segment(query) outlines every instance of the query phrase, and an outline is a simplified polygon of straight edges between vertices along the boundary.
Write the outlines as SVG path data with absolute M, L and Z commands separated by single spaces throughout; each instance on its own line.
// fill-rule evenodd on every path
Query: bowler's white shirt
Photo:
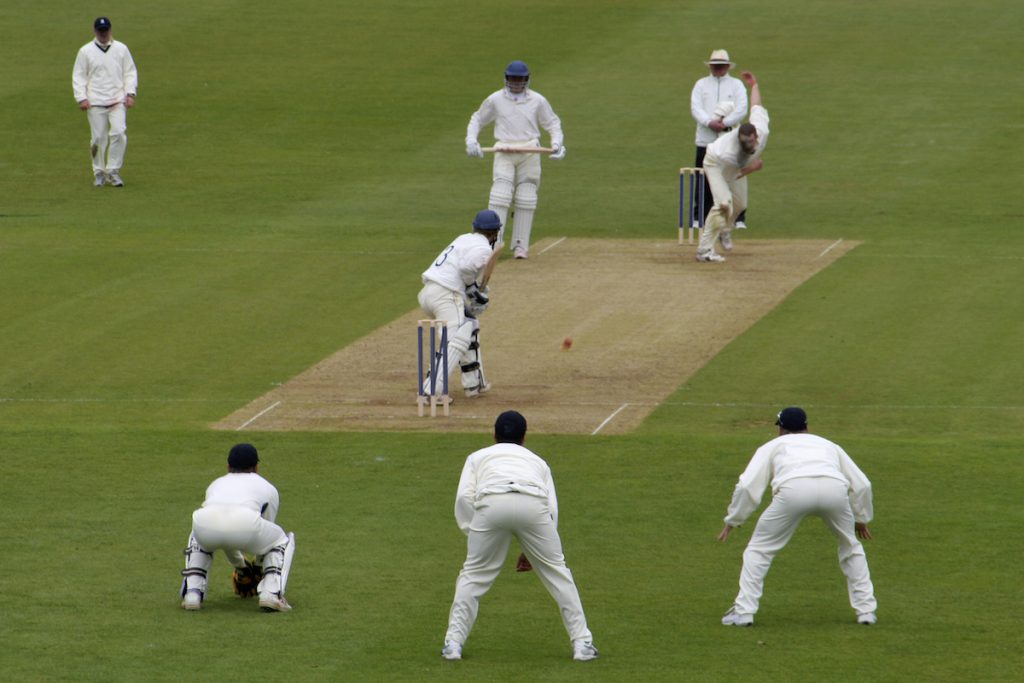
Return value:
M 726 127 L 732 128 L 740 124 L 747 114 L 748 108 L 748 98 L 745 86 L 739 79 L 728 75 L 719 78 L 709 75 L 696 81 L 691 94 L 691 115 L 697 124 L 695 138 L 697 146 L 705 147 L 720 137 L 718 132 L 708 127 L 716 107 L 720 102 L 732 102 L 735 106 L 734 111 L 722 119 Z
M 760 157 L 765 148 L 769 133 L 769 117 L 767 111 L 760 105 L 754 105 L 751 109 L 749 121 L 757 129 L 758 143 L 754 152 L 749 154 L 743 151 L 738 138 L 739 134 L 738 126 L 707 146 L 706 158 L 711 158 L 723 169 L 723 173 L 730 170 L 738 171 Z
M 243 506 L 254 510 L 269 521 L 275 521 L 279 506 L 279 494 L 276 488 L 256 472 L 234 472 L 225 475 L 213 481 L 206 490 L 206 496 L 202 507 L 219 506 Z
M 540 127 L 549 133 L 552 146 L 560 147 L 563 143 L 563 134 L 559 117 L 554 113 L 552 107 L 542 95 L 529 89 L 520 95 L 513 95 L 504 88 L 489 95 L 483 102 L 478 110 L 472 114 L 467 129 L 467 142 L 477 142 L 481 128 L 493 122 L 495 139 L 500 143 L 540 143 Z
M 765 489 L 770 485 L 773 493 L 790 480 L 806 477 L 828 477 L 844 482 L 848 487 L 852 511 L 857 522 L 868 523 L 873 517 L 871 482 L 841 447 L 825 438 L 809 433 L 784 434 L 766 443 L 757 450 L 737 483 L 725 521 L 729 526 L 738 526 L 747 520 L 760 504 Z
M 81 48 L 78 53 L 73 70 L 72 80 L 74 97 L 77 102 L 88 100 L 93 106 L 107 106 L 124 101 L 126 94 L 137 94 L 138 78 L 136 66 L 126 45 L 116 40 L 112 40 L 109 48 L 104 52 L 96 41 L 92 41 Z
M 461 294 L 465 292 L 466 287 L 477 280 L 492 254 L 492 248 L 486 236 L 480 233 L 462 234 L 443 250 L 431 265 L 422 275 L 423 283 L 433 282 Z
M 557 526 L 558 509 L 555 489 L 550 470 L 545 461 L 531 451 L 520 445 L 509 443 L 499 443 L 470 454 L 465 463 L 458 487 L 454 513 L 459 527 L 467 535 L 474 514 L 475 502 L 485 495 L 515 492 L 547 499 L 553 522 Z

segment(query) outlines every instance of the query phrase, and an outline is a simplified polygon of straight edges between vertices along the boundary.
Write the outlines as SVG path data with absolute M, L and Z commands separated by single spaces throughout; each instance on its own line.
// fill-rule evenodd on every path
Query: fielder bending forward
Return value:
M 467 556 L 457 580 L 442 656 L 450 660 L 461 660 L 463 647 L 476 620 L 480 598 L 491 588 L 500 571 L 514 535 L 523 549 L 517 569 L 524 572 L 534 567 L 541 581 L 556 602 L 573 647 L 573 658 L 578 661 L 592 660 L 598 657 L 571 571 L 566 566 L 557 529 L 558 509 L 554 486 L 549 467 L 541 458 L 523 446 L 527 429 L 526 419 L 517 411 L 506 411 L 499 415 L 494 426 L 494 445 L 468 455 L 461 475 L 454 510 L 458 526 L 467 536 Z
M 767 486 L 771 486 L 774 497 L 759 519 L 744 554 L 738 594 L 733 605 L 721 620 L 724 625 L 750 626 L 758 609 L 766 575 L 775 556 L 787 543 L 805 516 L 819 516 L 837 540 L 840 568 L 846 577 L 850 603 L 857 614 L 858 624 L 876 624 L 876 600 L 861 539 L 872 538 L 867 525 L 873 516 L 871 483 L 840 446 L 826 439 L 808 433 L 806 413 L 799 407 L 787 407 L 777 415 L 779 436 L 760 447 L 739 479 L 719 539 L 723 541 L 756 510 Z
M 442 251 L 422 276 L 423 287 L 418 294 L 418 302 L 430 319 L 446 321 L 447 327 L 448 349 L 447 368 L 453 373 L 457 363 L 461 370 L 461 380 L 465 395 L 470 398 L 486 393 L 492 386 L 485 380 L 479 341 L 479 323 L 476 317 L 483 313 L 489 304 L 489 288 L 480 286 L 481 278 L 489 261 L 497 256 L 494 250 L 502 223 L 494 211 L 486 210 L 478 212 L 472 224 L 474 231 L 459 236 Z M 423 393 L 431 394 L 429 376 L 424 382 Z M 439 368 L 444 367 L 433 358 L 430 365 Z
M 562 160 L 566 154 L 560 120 L 545 97 L 529 88 L 530 71 L 523 61 L 512 61 L 505 70 L 505 87 L 489 95 L 471 117 L 467 128 L 466 141 L 467 154 L 471 157 L 484 157 L 478 139 L 481 128 L 493 122 L 498 147 L 537 147 L 540 142 L 540 127 L 550 134 L 552 152 L 551 159 Z M 541 162 L 539 153 L 496 152 L 494 156 L 492 185 L 488 208 L 498 214 L 501 224 L 506 225 L 510 207 L 514 206 L 512 244 L 515 259 L 527 259 L 534 212 L 538 203 L 538 192 L 541 175 Z
M 204 504 L 192 514 L 192 532 L 185 552 L 186 560 L 181 589 L 182 607 L 187 610 L 199 610 L 206 595 L 209 571 L 215 550 L 222 550 L 235 571 L 232 577 L 236 593 L 245 598 L 258 592 L 260 609 L 267 612 L 284 612 L 292 609 L 284 595 L 294 549 L 294 534 L 287 534 L 275 522 L 280 503 L 278 490 L 258 473 L 259 456 L 256 448 L 249 444 L 237 444 L 230 450 L 228 458 L 228 473 L 212 482 L 207 489 Z M 254 563 L 247 562 L 245 554 L 254 556 Z

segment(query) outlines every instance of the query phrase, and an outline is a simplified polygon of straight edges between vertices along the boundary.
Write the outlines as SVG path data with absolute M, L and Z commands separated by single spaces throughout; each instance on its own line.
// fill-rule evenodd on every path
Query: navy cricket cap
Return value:
M 257 449 L 253 445 L 246 443 L 241 443 L 232 447 L 229 453 L 228 460 L 228 464 L 231 469 L 238 470 L 246 470 L 254 468 L 259 461 Z
M 799 407 L 792 406 L 785 408 L 778 413 L 777 419 L 775 424 L 790 432 L 798 432 L 807 430 L 807 417 L 805 411 Z
M 521 443 L 525 436 L 527 429 L 527 423 L 525 417 L 517 411 L 511 410 L 500 414 L 496 420 L 494 427 L 495 439 L 498 442 L 513 443 Z
M 110 30 L 112 25 L 110 20 L 106 17 L 98 17 L 94 22 L 94 29 L 99 31 L 103 31 Z

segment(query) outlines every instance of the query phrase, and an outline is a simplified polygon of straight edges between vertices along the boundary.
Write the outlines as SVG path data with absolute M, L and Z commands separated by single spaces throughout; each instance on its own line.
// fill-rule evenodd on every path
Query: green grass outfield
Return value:
M 1020 2 L 632 2 L 417 2 L 113 1 L 91 8 L 63 0 L 4 8 L 6 59 L 0 60 L 4 149 L 0 157 L 0 465 L 4 558 L 0 579 L 0 680 L 289 680 L 1019 681 L 1024 447 L 1024 237 L 1020 204 L 1023 88 Z M 237 436 L 206 426 L 413 306 L 424 264 L 486 204 L 490 164 L 464 157 L 465 123 L 511 59 L 523 58 L 564 122 L 568 157 L 545 165 L 536 236 L 675 237 L 676 170 L 694 155 L 688 94 L 711 49 L 720 47 L 759 76 L 773 124 L 764 171 L 751 179 L 750 237 L 849 239 L 863 244 L 802 287 L 681 387 L 636 433 L 622 437 L 531 436 L 528 443 L 551 463 L 559 489 L 563 538 L 602 657 L 594 663 L 574 663 L 555 608 L 534 576 L 505 571 L 487 598 L 461 664 L 438 657 L 464 541 L 450 513 L 462 459 L 488 442 L 487 435 L 247 433 L 264 455 L 264 473 L 283 493 L 281 523 L 299 535 L 289 615 L 265 615 L 230 596 L 225 561 L 217 559 L 206 609 L 185 614 L 175 598 L 190 514 Z M 728 630 L 717 624 L 734 593 L 749 524 L 724 545 L 714 542 L 736 477 L 756 447 L 772 436 L 773 411 L 792 402 L 808 407 L 813 429 L 842 443 L 874 481 L 877 519 L 867 551 L 880 605 L 877 628 L 855 625 L 830 536 L 818 522 L 808 522 L 773 567 L 755 628 Z M 72 61 L 101 11 L 132 50 L 141 71 L 138 107 L 130 113 L 125 190 L 91 188 L 87 123 L 70 96 Z

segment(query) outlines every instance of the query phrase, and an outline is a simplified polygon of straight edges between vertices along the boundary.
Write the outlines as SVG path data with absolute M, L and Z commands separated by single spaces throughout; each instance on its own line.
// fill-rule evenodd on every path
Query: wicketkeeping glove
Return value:
M 261 566 L 252 563 L 247 560 L 244 568 L 235 568 L 232 574 L 232 581 L 234 593 L 240 597 L 245 598 L 251 597 L 257 595 L 257 587 L 263 577 L 263 570 Z

